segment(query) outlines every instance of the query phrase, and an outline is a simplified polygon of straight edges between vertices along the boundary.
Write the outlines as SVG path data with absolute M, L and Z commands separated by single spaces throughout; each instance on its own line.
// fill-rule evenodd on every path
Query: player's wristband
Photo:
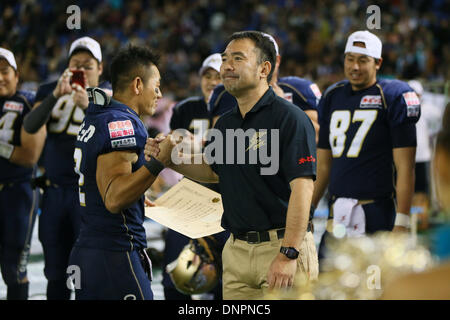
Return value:
M 395 225 L 395 226 L 399 226 L 407 228 L 411 227 L 410 226 L 410 216 L 406 214 L 397 212 L 396 214 Z
M 14 145 L 4 142 L 1 142 L 0 140 L 0 157 L 6 158 L 8 160 L 10 159 L 15 147 L 14 146 Z
M 54 97 L 53 92 L 45 98 L 37 108 L 35 108 L 24 117 L 23 126 L 26 132 L 33 134 L 37 132 L 42 126 L 46 124 L 50 117 L 51 112 L 57 101 L 57 98 Z
M 151 156 L 151 160 L 144 163 L 144 165 L 151 174 L 156 177 L 164 168 L 164 166 L 161 162 L 156 159 L 152 157 Z

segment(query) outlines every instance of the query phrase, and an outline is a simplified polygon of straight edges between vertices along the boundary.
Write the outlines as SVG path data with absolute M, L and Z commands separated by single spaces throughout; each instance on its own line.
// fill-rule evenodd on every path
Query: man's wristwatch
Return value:
M 286 256 L 288 258 L 293 260 L 298 258 L 299 254 L 299 251 L 292 247 L 283 247 L 283 245 L 280 249 L 280 252 Z

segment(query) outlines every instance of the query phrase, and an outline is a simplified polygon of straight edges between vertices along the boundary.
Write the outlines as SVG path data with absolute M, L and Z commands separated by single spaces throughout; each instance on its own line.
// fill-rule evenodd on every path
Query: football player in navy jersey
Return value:
M 221 55 L 217 53 L 209 56 L 205 59 L 199 72 L 201 79 L 201 86 L 202 96 L 196 96 L 190 97 L 176 104 L 174 108 L 170 123 L 171 130 L 179 129 L 181 128 L 191 131 L 194 135 L 204 133 L 210 126 L 211 119 L 208 110 L 208 102 L 214 88 L 221 83 L 219 71 L 220 71 L 221 59 Z
M 42 137 L 46 137 L 43 129 L 32 135 L 24 131 L 22 127 L 23 117 L 31 110 L 35 97 L 33 93 L 17 90 L 19 75 L 16 62 L 12 52 L 0 47 L 0 267 L 3 279 L 7 286 L 7 300 L 27 300 L 29 283 L 27 276 L 27 266 L 29 254 L 31 237 L 37 210 L 38 198 L 38 189 L 33 190 L 30 182 L 34 173 L 34 166 L 38 160 L 43 147 Z
M 78 234 L 80 225 L 80 208 L 78 196 L 78 178 L 74 170 L 74 162 L 73 155 L 76 138 L 88 104 L 87 87 L 98 87 L 100 76 L 103 70 L 101 49 L 99 43 L 90 37 L 81 37 L 70 45 L 68 67 L 58 81 L 41 85 L 38 90 L 34 107 L 24 120 L 24 127 L 26 131 L 32 133 L 42 127 L 47 131 L 47 137 L 42 158 L 42 162 L 47 180 L 45 185 L 42 206 L 42 213 L 39 218 L 39 237 L 43 247 L 45 263 L 44 273 L 48 281 L 47 290 L 47 296 L 48 300 L 61 299 L 69 299 L 71 292 L 67 286 L 66 281 L 67 276 L 66 272 L 69 255 Z M 109 89 L 110 84 L 106 83 L 100 86 Z
M 409 223 L 410 206 L 414 189 L 414 177 L 416 134 L 415 125 L 420 115 L 420 103 L 414 91 L 404 82 L 396 80 L 379 80 L 376 75 L 382 64 L 382 43 L 378 37 L 367 31 L 357 31 L 349 36 L 345 50 L 344 70 L 347 80 L 336 83 L 327 89 L 321 99 L 318 107 L 320 128 L 318 147 L 318 172 L 312 204 L 317 205 L 327 186 L 330 194 L 330 224 L 332 218 L 335 232 L 337 224 L 341 230 L 338 233 L 356 237 L 382 230 L 407 230 Z
M 276 94 L 301 108 L 308 116 L 312 121 L 316 131 L 316 136 L 318 136 L 319 129 L 318 120 L 318 116 L 316 107 L 321 95 L 319 87 L 314 83 L 308 80 L 294 76 L 278 78 L 279 74 L 279 68 L 281 61 L 281 57 L 278 45 L 273 37 L 266 33 L 262 33 L 271 40 L 275 47 L 277 57 L 274 72 L 270 84 Z M 219 85 L 214 90 L 210 98 L 209 106 L 213 119 L 213 125 L 217 121 L 218 117 L 222 115 L 237 106 L 237 102 L 235 98 L 225 90 L 224 85 Z
M 182 129 L 189 130 L 193 136 L 196 144 L 201 144 L 201 140 L 205 136 L 206 132 L 211 126 L 211 119 L 208 107 L 208 102 L 214 88 L 221 82 L 220 77 L 220 68 L 222 61 L 221 55 L 218 52 L 207 57 L 203 62 L 199 72 L 201 79 L 201 86 L 202 96 L 196 96 L 188 98 L 180 102 L 174 107 L 170 125 L 171 130 Z M 164 262 L 163 265 L 163 281 L 165 300 L 190 300 L 190 296 L 182 294 L 177 290 L 165 269 L 167 265 L 176 259 L 184 247 L 189 242 L 189 238 L 173 230 L 169 229 L 165 236 Z M 223 247 L 228 235 L 225 231 L 215 236 L 219 243 L 219 247 Z M 221 285 L 218 284 L 214 293 L 214 299 L 221 299 Z M 218 193 L 218 184 L 203 184 Z
M 155 111 L 157 100 L 162 97 L 160 89 L 160 76 L 157 66 L 158 58 L 151 50 L 144 47 L 129 46 L 121 51 L 113 58 L 110 69 L 113 90 L 114 94 L 110 103 L 104 105 L 90 104 L 78 135 L 74 153 L 75 169 L 79 176 L 79 202 L 81 206 L 81 230 L 70 257 L 70 265 L 79 268 L 81 279 L 78 287 L 75 282 L 76 300 L 106 299 L 111 300 L 122 299 L 145 300 L 154 298 L 151 288 L 151 263 L 144 249 L 147 247 L 144 225 L 144 193 L 152 184 L 164 166 L 154 159 L 148 162 L 144 160 L 143 150 L 147 139 L 147 131 L 139 116 L 152 115 Z

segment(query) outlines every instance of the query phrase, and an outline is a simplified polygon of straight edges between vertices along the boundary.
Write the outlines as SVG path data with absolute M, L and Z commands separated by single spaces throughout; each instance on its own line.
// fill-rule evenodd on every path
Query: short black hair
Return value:
M 265 61 L 269 61 L 272 67 L 266 81 L 270 82 L 272 78 L 275 67 L 276 59 L 276 52 L 275 47 L 272 41 L 266 36 L 262 32 L 256 31 L 242 31 L 240 32 L 236 32 L 232 34 L 228 41 L 229 44 L 232 40 L 249 39 L 254 42 L 255 47 L 259 49 L 259 59 L 258 63 L 260 64 Z
M 149 66 L 153 65 L 157 67 L 159 60 L 159 55 L 151 50 L 150 48 L 143 46 L 136 46 L 131 44 L 126 47 L 121 49 L 112 59 L 110 66 L 110 75 L 113 92 L 118 92 L 123 90 L 135 77 L 139 77 L 143 80 L 144 84 L 147 82 L 150 77 Z

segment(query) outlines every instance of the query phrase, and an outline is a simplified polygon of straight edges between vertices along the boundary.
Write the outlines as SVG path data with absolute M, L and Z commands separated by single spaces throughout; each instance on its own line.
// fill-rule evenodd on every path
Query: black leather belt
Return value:
M 20 181 L 16 181 L 4 183 L 0 183 L 0 191 L 4 190 L 3 189 L 3 188 L 8 187 L 10 188 L 17 184 L 23 183 L 28 181 L 25 180 L 23 181 L 18 180 Z
M 31 180 L 31 184 L 33 189 L 38 188 L 45 189 L 49 187 L 59 188 L 59 185 L 52 182 L 44 176 L 39 176 L 41 177 L 34 178 Z
M 15 184 L 13 183 L 0 183 L 0 191 L 2 191 L 4 187 L 11 187 Z
M 237 239 L 248 242 L 250 244 L 258 244 L 258 243 L 270 241 L 270 236 L 269 231 L 249 231 L 249 232 L 241 234 L 233 234 L 234 238 Z M 279 239 L 283 239 L 285 231 L 284 227 L 283 229 L 278 229 L 276 233 L 277 233 L 277 238 Z M 311 220 L 308 224 L 307 232 L 309 232 L 313 230 L 313 226 Z

